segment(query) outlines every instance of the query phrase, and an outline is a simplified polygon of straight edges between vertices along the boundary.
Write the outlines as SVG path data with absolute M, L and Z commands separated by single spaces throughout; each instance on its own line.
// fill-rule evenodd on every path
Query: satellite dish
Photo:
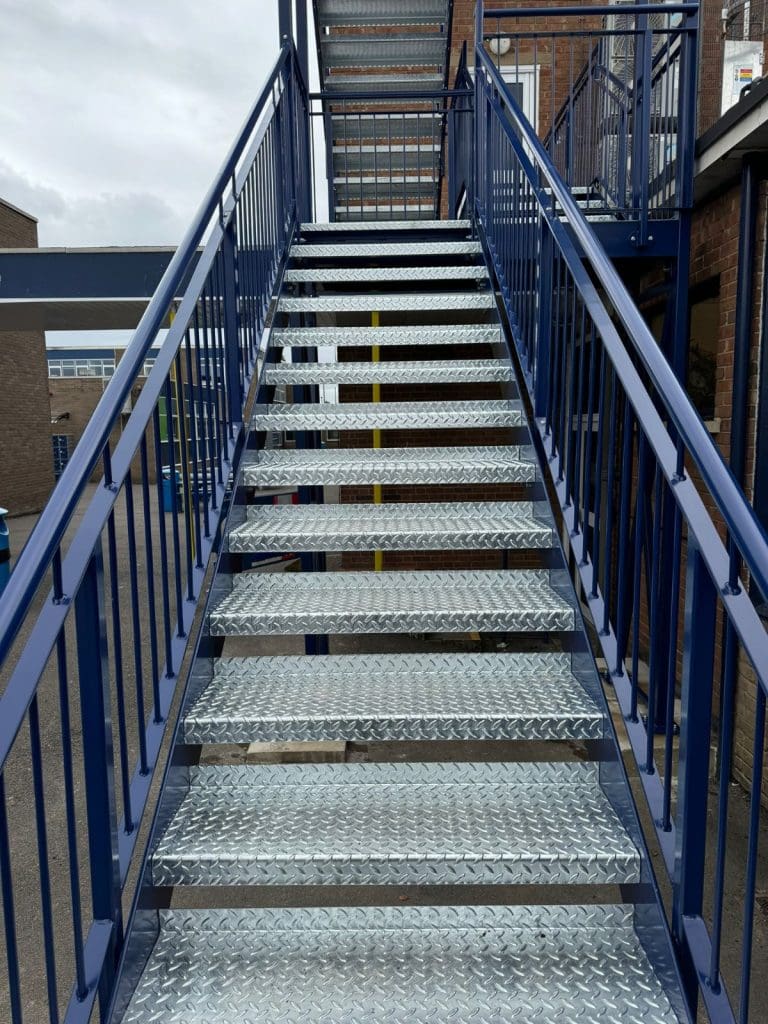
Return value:
M 505 55 L 510 49 L 511 45 L 511 41 L 510 37 L 496 36 L 490 39 L 489 46 L 491 52 L 497 55 Z

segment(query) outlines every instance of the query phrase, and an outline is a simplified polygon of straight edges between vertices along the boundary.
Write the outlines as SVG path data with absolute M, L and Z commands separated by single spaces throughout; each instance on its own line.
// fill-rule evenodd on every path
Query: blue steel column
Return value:
M 103 1019 L 113 989 L 117 960 L 123 940 L 119 855 L 114 787 L 114 759 L 106 624 L 103 591 L 103 557 L 100 543 L 94 549 L 75 600 L 75 617 L 84 774 L 92 900 L 94 920 L 110 922 L 112 926 L 109 948 L 100 981 L 99 999 Z
M 707 835 L 707 809 L 710 749 L 710 739 L 715 647 L 715 620 L 718 595 L 696 541 L 689 535 L 687 551 L 687 571 L 685 585 L 685 603 L 678 800 L 672 926 L 682 960 L 683 979 L 689 1004 L 694 1018 L 698 1000 L 699 980 L 684 936 L 684 917 L 702 915 Z
M 279 36 L 280 45 L 284 42 L 286 38 L 291 39 L 293 34 L 292 0 L 278 0 Z

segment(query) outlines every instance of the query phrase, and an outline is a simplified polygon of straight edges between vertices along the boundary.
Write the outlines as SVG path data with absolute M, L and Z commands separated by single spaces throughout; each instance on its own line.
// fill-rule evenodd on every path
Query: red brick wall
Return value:
M 44 334 L 40 331 L 0 332 L 0 505 L 9 509 L 12 515 L 39 511 L 47 500 L 53 485 L 53 467 L 50 431 L 50 410 L 47 387 L 47 369 Z M 34 219 L 0 200 L 0 248 L 37 248 L 37 225 Z

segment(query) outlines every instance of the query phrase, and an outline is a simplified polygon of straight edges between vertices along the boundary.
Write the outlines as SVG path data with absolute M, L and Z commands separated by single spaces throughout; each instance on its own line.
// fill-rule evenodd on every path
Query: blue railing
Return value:
M 0 990 L 0 1019 L 17 1024 L 32 1019 L 73 1024 L 90 1020 L 97 992 L 102 1013 L 109 1002 L 123 937 L 122 908 L 131 898 L 129 869 L 152 798 L 151 785 L 186 659 L 196 637 L 198 604 L 243 441 L 245 406 L 259 355 L 269 304 L 297 224 L 311 218 L 311 169 L 307 94 L 292 44 L 287 43 L 191 226 L 174 256 L 73 455 L 19 559 L 0 605 L 0 874 L 7 973 Z M 47 1007 L 30 1009 L 26 998 L 34 976 L 43 969 L 47 984 Z M 152 348 L 158 349 L 153 370 L 139 391 L 145 357 Z
M 647 219 L 673 219 L 679 207 L 679 194 L 675 188 L 681 53 L 683 38 L 691 34 L 691 24 L 681 17 L 680 5 L 629 4 L 565 8 L 544 2 L 536 7 L 486 11 L 483 35 L 490 44 L 503 40 L 509 48 L 503 58 L 503 72 L 522 84 L 529 94 L 523 104 L 563 181 L 589 199 L 591 209 L 642 222 L 638 240 L 645 240 Z M 502 56 L 496 56 L 496 65 L 502 68 Z
M 747 1022 L 757 980 L 751 971 L 764 758 L 765 704 L 768 693 L 768 635 L 755 607 L 768 590 L 768 540 L 687 395 L 542 143 L 484 48 L 476 48 L 474 213 L 498 282 L 538 430 L 537 444 L 557 494 L 585 597 L 591 609 L 610 684 L 615 688 L 672 891 L 671 926 L 692 1011 L 701 991 L 712 1022 Z M 728 826 L 736 680 L 754 691 L 754 733 L 746 857 L 740 865 Z M 739 900 L 743 915 L 738 972 L 725 979 L 720 958 L 725 901 Z M 690 62 L 695 59 L 696 6 L 680 3 L 663 9 L 682 18 L 679 81 L 690 81 Z M 716 831 L 706 827 L 712 748 L 717 750 Z M 680 96 L 681 140 L 692 139 L 690 108 Z M 683 195 L 691 189 L 678 162 L 678 183 Z M 576 7 L 558 16 L 584 14 Z

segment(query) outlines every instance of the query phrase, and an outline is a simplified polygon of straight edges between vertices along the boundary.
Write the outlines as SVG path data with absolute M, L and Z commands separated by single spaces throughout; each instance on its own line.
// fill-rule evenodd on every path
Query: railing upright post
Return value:
M 684 918 L 702 915 L 707 832 L 707 807 L 709 780 L 712 702 L 716 627 L 716 611 L 718 595 L 696 541 L 689 534 L 687 552 L 687 569 L 685 585 L 684 638 L 682 676 L 678 803 L 672 921 L 673 931 L 681 957 L 686 994 L 694 1018 L 698 997 L 698 977 L 685 939 Z
M 75 600 L 76 647 L 82 732 L 83 766 L 88 833 L 91 888 L 94 920 L 111 922 L 112 928 L 110 946 L 100 980 L 99 997 L 103 1018 L 113 989 L 117 960 L 122 945 L 123 935 L 120 871 L 114 784 L 114 757 L 104 592 L 103 556 L 100 542 L 93 551 Z
M 532 366 L 534 390 L 534 415 L 537 419 L 546 416 L 550 377 L 550 341 L 552 325 L 552 295 L 553 239 L 541 216 L 539 220 L 540 247 L 538 264 L 537 323 L 535 353 Z
M 237 277 L 236 234 L 236 216 L 234 212 L 222 238 L 224 308 L 225 324 L 225 374 L 229 406 L 230 426 L 241 422 L 243 401 L 241 374 L 241 357 L 238 302 L 239 290 Z

